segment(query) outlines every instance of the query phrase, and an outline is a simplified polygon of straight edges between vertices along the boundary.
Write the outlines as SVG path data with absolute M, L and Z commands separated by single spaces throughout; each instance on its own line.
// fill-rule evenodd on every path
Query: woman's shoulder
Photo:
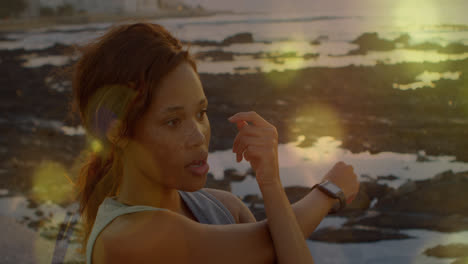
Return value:
M 184 221 L 182 216 L 169 210 L 158 210 L 156 211 L 143 211 L 136 213 L 122 215 L 116 218 L 104 228 L 95 241 L 92 259 L 94 263 L 106 263 L 102 260 L 111 258 L 113 254 L 123 249 L 131 251 L 133 246 L 138 245 L 143 245 L 145 239 L 150 239 L 157 242 L 158 237 L 164 237 L 167 231 L 177 229 L 185 229 L 185 226 L 194 221 Z

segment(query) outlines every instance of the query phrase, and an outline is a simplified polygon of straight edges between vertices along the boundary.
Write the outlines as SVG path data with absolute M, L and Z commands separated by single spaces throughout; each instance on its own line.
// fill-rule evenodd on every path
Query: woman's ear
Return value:
M 122 149 L 126 147 L 128 143 L 128 139 L 120 135 L 120 132 L 122 128 L 122 123 L 119 119 L 114 119 L 110 124 L 108 129 L 107 130 L 106 134 L 106 138 L 113 144 L 117 146 Z

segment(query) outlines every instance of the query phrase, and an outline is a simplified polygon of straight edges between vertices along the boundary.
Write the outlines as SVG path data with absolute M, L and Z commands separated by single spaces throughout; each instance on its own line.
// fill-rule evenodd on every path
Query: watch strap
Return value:
M 328 196 L 332 198 L 340 200 L 339 201 L 339 206 L 335 206 L 331 208 L 330 213 L 336 213 L 346 207 L 346 199 L 344 194 L 342 190 L 335 184 L 330 181 L 324 181 L 324 182 L 317 184 L 314 185 L 311 190 L 315 188 L 317 188 L 322 192 Z M 335 188 L 339 190 L 340 191 L 334 192 L 325 186 L 328 184 L 333 184 Z

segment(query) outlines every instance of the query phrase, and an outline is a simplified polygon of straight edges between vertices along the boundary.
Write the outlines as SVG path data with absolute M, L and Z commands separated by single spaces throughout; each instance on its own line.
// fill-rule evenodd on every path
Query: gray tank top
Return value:
M 220 225 L 225 224 L 236 224 L 235 219 L 227 208 L 211 194 L 201 189 L 194 192 L 186 192 L 178 190 L 179 193 L 183 200 L 200 223 L 207 224 L 216 224 Z M 116 200 L 116 197 L 106 197 L 99 207 L 94 225 L 88 239 L 86 251 L 86 259 L 88 264 L 92 264 L 91 259 L 94 244 L 97 237 L 104 228 L 114 219 L 121 215 L 144 211 L 168 210 L 169 209 L 146 206 L 129 206 L 121 203 Z

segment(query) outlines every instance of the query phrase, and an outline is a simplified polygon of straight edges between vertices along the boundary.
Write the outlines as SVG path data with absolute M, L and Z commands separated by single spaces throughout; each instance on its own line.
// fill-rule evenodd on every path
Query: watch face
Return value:
M 338 194 L 341 190 L 340 188 L 331 182 L 326 182 L 325 185 L 325 187 L 335 194 Z

